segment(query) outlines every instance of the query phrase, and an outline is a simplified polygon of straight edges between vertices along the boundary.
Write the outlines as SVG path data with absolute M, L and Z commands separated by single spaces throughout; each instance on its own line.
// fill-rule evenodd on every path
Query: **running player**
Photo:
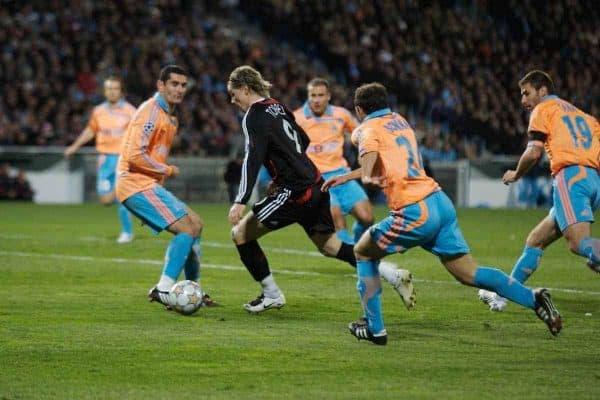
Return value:
M 512 277 L 520 282 L 525 282 L 537 268 L 545 248 L 562 236 L 566 239 L 569 249 L 575 254 L 585 257 L 589 268 L 596 272 L 600 272 L 600 240 L 591 237 L 591 224 L 594 220 L 593 214 L 600 206 L 600 125 L 596 119 L 556 96 L 553 82 L 549 74 L 539 70 L 532 70 L 520 80 L 521 102 L 524 108 L 531 112 L 528 130 L 529 142 L 518 163 L 516 170 L 507 170 L 503 177 L 503 182 L 507 185 L 517 181 L 535 165 L 545 150 L 550 160 L 550 166 L 553 179 L 553 207 L 550 212 L 529 234 L 522 254 L 516 263 L 511 273 Z M 502 311 L 506 306 L 506 299 L 492 292 L 481 290 L 479 294 L 480 299 L 490 306 L 491 311 Z
M 299 223 L 322 254 L 345 261 L 352 266 L 356 265 L 352 246 L 339 240 L 336 235 L 330 210 L 329 194 L 319 191 L 323 181 L 318 170 L 305 153 L 310 141 L 303 129 L 298 125 L 289 109 L 269 95 L 270 83 L 264 80 L 259 72 L 249 66 L 237 67 L 230 75 L 227 86 L 232 102 L 245 111 L 242 126 L 246 142 L 246 148 L 238 194 L 229 212 L 228 219 L 233 224 L 232 237 L 242 261 L 252 276 L 262 287 L 261 294 L 255 299 L 245 304 L 244 308 L 249 312 L 258 313 L 271 308 L 282 308 L 286 302 L 284 295 L 271 274 L 266 257 L 257 241 L 261 236 L 294 223 Z M 268 195 L 253 206 L 251 211 L 243 215 L 261 165 L 266 167 L 273 180 Z M 403 282 L 403 300 L 409 309 L 415 303 L 410 273 L 406 270 Z
M 199 216 L 170 192 L 163 187 L 164 181 L 179 174 L 179 170 L 176 166 L 166 164 L 174 136 L 178 128 L 178 120 L 174 114 L 176 106 L 181 103 L 187 89 L 187 72 L 179 66 L 169 65 L 161 70 L 157 84 L 158 92 L 138 108 L 125 135 L 118 167 L 118 176 L 116 194 L 120 202 L 135 215 L 156 234 L 165 229 L 175 235 L 167 248 L 163 270 L 160 280 L 149 292 L 148 299 L 168 306 L 168 292 L 184 269 L 186 279 L 196 281 L 200 279 L 199 250 L 199 240 L 203 225 Z M 203 298 L 205 306 L 213 304 L 206 293 Z
M 368 340 L 381 346 L 387 344 L 387 333 L 384 326 L 381 308 L 381 285 L 378 267 L 379 260 L 390 254 L 404 252 L 413 247 L 420 246 L 438 257 L 447 270 L 461 283 L 488 289 L 492 288 L 511 300 L 531 309 L 545 322 L 553 335 L 558 335 L 562 325 L 559 313 L 552 303 L 549 292 L 545 289 L 532 290 L 513 280 L 498 269 L 478 265 L 473 258 L 458 226 L 454 206 L 436 182 L 425 174 L 420 157 L 414 132 L 406 120 L 388 108 L 387 88 L 378 83 L 364 84 L 356 90 L 354 100 L 356 113 L 363 122 L 353 133 L 352 140 L 358 146 L 361 168 L 344 175 L 330 178 L 323 186 L 323 190 L 345 183 L 350 179 L 361 178 L 363 183 L 383 188 L 388 200 L 390 215 L 366 231 L 354 248 L 357 261 L 358 285 L 364 317 L 348 325 L 350 333 L 359 339 Z
M 108 206 L 116 202 L 115 195 L 116 167 L 123 135 L 135 111 L 135 107 L 126 101 L 123 96 L 123 86 L 120 78 L 112 76 L 104 80 L 104 94 L 106 101 L 95 107 L 87 126 L 73 144 L 65 150 L 64 155 L 68 158 L 75 154 L 79 148 L 96 137 L 96 148 L 99 153 L 96 188 L 101 204 Z M 133 234 L 130 214 L 124 206 L 119 204 L 118 211 L 121 227 L 121 232 L 117 239 L 117 243 L 127 243 L 133 241 Z
M 335 106 L 330 104 L 331 94 L 328 80 L 321 78 L 314 78 L 307 84 L 308 99 L 306 103 L 294 113 L 297 123 L 308 135 L 310 143 L 306 151 L 307 155 L 319 170 L 325 180 L 331 177 L 349 172 L 348 163 L 343 154 L 343 148 L 346 134 L 350 134 L 357 126 L 357 122 L 350 112 L 342 107 Z M 359 239 L 367 228 L 371 226 L 374 221 L 371 204 L 363 188 L 354 179 L 330 190 L 330 208 L 337 237 L 343 242 L 354 245 Z M 382 260 L 379 266 L 382 275 L 402 297 L 404 270 L 398 268 L 396 264 Z M 351 214 L 356 218 L 351 235 L 347 231 L 345 218 L 347 214 Z

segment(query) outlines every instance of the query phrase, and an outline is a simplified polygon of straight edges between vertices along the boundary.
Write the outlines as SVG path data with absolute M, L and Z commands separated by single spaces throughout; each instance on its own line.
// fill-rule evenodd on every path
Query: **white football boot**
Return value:
M 243 305 L 245 310 L 251 313 L 258 313 L 274 308 L 281 309 L 285 305 L 286 301 L 284 296 L 282 292 L 277 298 L 266 297 L 264 293 L 261 293 L 256 299 L 250 302 Z
M 489 306 L 490 311 L 499 312 L 504 311 L 507 305 L 508 301 L 507 299 L 499 295 L 494 292 L 483 289 L 480 289 L 478 293 L 479 299 L 484 303 Z
M 415 306 L 416 300 L 416 293 L 412 281 L 414 276 L 407 270 L 398 268 L 397 264 L 385 261 L 380 261 L 379 268 L 380 274 L 387 280 L 400 297 L 408 311 Z
M 128 243 L 132 242 L 134 238 L 134 236 L 135 235 L 124 232 L 122 232 L 117 239 L 117 243 L 121 244 Z

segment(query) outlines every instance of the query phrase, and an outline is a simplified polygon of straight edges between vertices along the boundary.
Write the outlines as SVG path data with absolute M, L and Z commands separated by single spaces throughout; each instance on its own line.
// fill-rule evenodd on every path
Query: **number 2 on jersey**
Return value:
M 286 119 L 282 119 L 284 131 L 289 138 L 295 143 L 296 150 L 298 153 L 302 153 L 302 149 L 300 144 L 298 140 L 298 136 L 296 131 L 292 126 Z
M 585 149 L 589 149 L 591 145 L 592 141 L 592 133 L 590 128 L 585 119 L 581 116 L 575 116 L 576 129 L 571 119 L 567 114 L 561 118 L 569 130 L 574 143 L 575 148 L 581 146 Z

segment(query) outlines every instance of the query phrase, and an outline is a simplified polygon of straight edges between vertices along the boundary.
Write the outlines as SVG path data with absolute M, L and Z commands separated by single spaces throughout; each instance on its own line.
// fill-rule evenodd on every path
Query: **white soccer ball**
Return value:
M 201 307 L 203 294 L 200 285 L 196 282 L 189 280 L 185 280 L 175 283 L 169 291 L 169 305 L 176 311 L 185 315 L 190 315 L 197 311 Z

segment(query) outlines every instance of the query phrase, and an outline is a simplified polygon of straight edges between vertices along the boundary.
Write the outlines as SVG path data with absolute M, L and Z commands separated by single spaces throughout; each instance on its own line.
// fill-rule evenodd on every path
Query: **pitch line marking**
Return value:
M 40 257 L 64 260 L 105 262 L 126 264 L 164 265 L 164 262 L 159 260 L 118 258 L 110 258 L 87 256 L 83 256 L 60 254 L 47 254 L 23 252 L 3 251 L 0 250 L 0 255 L 7 256 L 30 257 Z M 328 277 L 339 276 L 356 278 L 356 274 L 341 274 L 325 273 L 309 271 L 302 271 L 280 270 L 276 269 L 272 271 L 280 274 L 302 276 L 321 276 Z M 245 271 L 246 268 L 238 266 L 222 264 L 201 263 L 201 268 L 221 270 Z M 600 295 L 600 292 L 567 288 L 547 288 L 552 291 L 568 293 L 594 295 Z M 414 279 L 415 282 L 434 284 L 446 284 L 459 285 L 459 283 L 454 281 L 445 281 L 421 279 Z

